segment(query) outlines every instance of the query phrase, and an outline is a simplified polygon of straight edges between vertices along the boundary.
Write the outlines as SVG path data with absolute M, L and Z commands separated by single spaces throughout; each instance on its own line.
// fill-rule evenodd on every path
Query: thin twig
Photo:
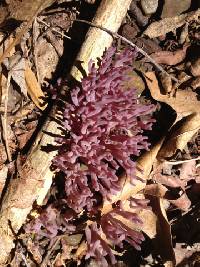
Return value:
M 52 28 L 52 31 L 57 33 L 61 35 L 61 36 L 71 40 L 71 37 L 68 36 L 62 32 L 59 31 L 53 27 L 52 27 L 41 19 L 39 18 L 37 18 L 37 21 L 45 25 L 46 27 L 51 28 Z
M 160 71 L 164 73 L 174 81 L 177 83 L 179 83 L 178 79 L 177 79 L 171 75 L 166 71 L 153 59 L 142 49 L 137 46 L 137 45 L 130 41 L 126 38 L 117 33 L 114 32 L 106 28 L 87 21 L 86 20 L 76 19 L 73 21 L 81 22 L 87 24 L 91 26 L 102 30 L 106 32 L 116 38 L 118 38 L 125 42 L 134 48 L 136 48 L 139 53 L 140 53 L 145 57 Z
M 40 83 L 40 78 L 38 66 L 38 59 L 37 61 L 38 57 L 37 58 L 38 53 L 37 44 L 36 45 L 37 41 L 37 36 L 38 38 L 36 30 L 37 26 L 36 28 L 37 19 L 36 18 L 33 22 L 33 27 L 32 25 L 33 32 L 33 36 L 32 40 L 33 50 L 34 61 L 36 70 L 36 74 L 39 85 Z
M 1 116 L 2 130 L 2 134 L 5 146 L 5 148 L 7 156 L 8 161 L 10 162 L 12 161 L 11 154 L 9 147 L 8 140 L 7 123 L 7 118 L 8 102 L 8 96 L 10 84 L 11 76 L 10 72 L 8 75 L 5 91 L 4 94 L 3 105 L 4 103 L 4 114 L 2 115 Z
M 185 160 L 173 161 L 165 161 L 164 163 L 171 165 L 178 165 L 184 163 L 193 161 L 200 160 L 200 155 L 199 157 Z

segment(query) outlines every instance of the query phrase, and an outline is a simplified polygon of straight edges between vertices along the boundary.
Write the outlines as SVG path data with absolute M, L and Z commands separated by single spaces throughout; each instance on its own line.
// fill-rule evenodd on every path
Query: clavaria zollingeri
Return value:
M 136 163 L 132 160 L 134 156 L 139 156 L 141 150 L 147 150 L 148 146 L 147 137 L 143 136 L 143 130 L 150 130 L 153 122 L 151 115 L 154 109 L 154 105 L 147 105 L 141 104 L 138 98 L 137 92 L 135 88 L 125 89 L 125 84 L 129 78 L 128 74 L 132 69 L 132 63 L 136 52 L 132 49 L 128 48 L 117 54 L 115 47 L 110 47 L 103 55 L 102 59 L 98 59 L 97 66 L 91 61 L 89 64 L 89 74 L 83 78 L 79 86 L 72 90 L 70 96 L 70 101 L 64 104 L 62 126 L 65 134 L 57 139 L 59 145 L 58 154 L 53 160 L 53 166 L 64 174 L 65 180 L 66 204 L 78 214 L 84 210 L 88 217 L 99 209 L 104 200 L 112 200 L 112 196 L 118 193 L 123 183 L 120 183 L 121 172 L 134 183 L 136 176 Z M 143 239 L 143 235 L 136 230 L 132 230 L 119 220 L 119 217 L 124 217 L 132 222 L 136 224 L 142 224 L 136 213 L 132 213 L 123 209 L 123 205 L 119 202 L 113 210 L 108 213 L 103 215 L 99 220 L 90 224 L 86 228 L 86 238 L 88 245 L 88 252 L 85 258 L 95 257 L 97 261 L 101 262 L 102 266 L 107 266 L 107 261 L 105 257 L 108 255 L 112 264 L 116 262 L 115 257 L 109 245 L 123 247 L 122 241 L 126 240 L 138 250 Z M 129 202 L 134 202 L 136 207 L 144 207 L 141 200 L 135 201 L 133 199 Z
M 63 118 L 63 127 L 66 131 L 66 136 L 60 137 L 58 141 L 61 145 L 58 154 L 53 160 L 53 164 L 66 175 L 65 186 L 68 206 L 78 212 L 85 208 L 90 211 L 96 202 L 95 193 L 99 192 L 103 198 L 109 198 L 120 190 L 119 179 L 117 172 L 122 168 L 128 177 L 134 182 L 136 165 L 130 156 L 138 156 L 142 149 L 148 149 L 147 138 L 142 135 L 142 131 L 151 128 L 152 122 L 149 116 L 152 112 L 154 106 L 140 104 L 135 89 L 124 90 L 123 85 L 127 80 L 134 54 L 134 51 L 130 49 L 125 49 L 122 53 L 116 54 L 116 49 L 112 46 L 103 55 L 102 60 L 98 60 L 98 67 L 92 62 L 89 63 L 89 75 L 83 78 L 80 87 L 77 87 L 71 91 L 71 103 L 66 103 Z

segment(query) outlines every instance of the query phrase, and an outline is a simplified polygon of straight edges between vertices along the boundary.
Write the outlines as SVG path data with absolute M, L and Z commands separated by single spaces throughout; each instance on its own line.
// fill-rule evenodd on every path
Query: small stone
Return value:
M 141 6 L 143 11 L 146 15 L 150 15 L 155 13 L 157 9 L 158 5 L 158 0 L 141 0 Z
M 162 18 L 173 17 L 179 15 L 183 12 L 190 8 L 191 2 L 191 0 L 165 0 L 161 16 Z

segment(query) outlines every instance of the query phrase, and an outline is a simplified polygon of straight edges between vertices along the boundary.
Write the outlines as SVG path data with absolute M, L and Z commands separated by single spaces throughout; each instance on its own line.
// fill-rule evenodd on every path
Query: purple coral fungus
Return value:
M 117 54 L 115 47 L 110 47 L 103 55 L 102 59 L 98 59 L 97 68 L 91 60 L 89 64 L 89 74 L 81 80 L 80 86 L 73 89 L 70 94 L 71 98 L 64 106 L 62 125 L 66 134 L 58 138 L 59 147 L 57 156 L 53 160 L 53 164 L 58 170 L 63 172 L 65 177 L 65 191 L 67 197 L 65 201 L 73 213 L 81 213 L 84 209 L 89 219 L 95 214 L 94 207 L 99 200 L 99 194 L 103 200 L 108 199 L 121 190 L 120 175 L 121 170 L 134 183 L 136 176 L 136 163 L 132 160 L 132 156 L 139 156 L 140 152 L 148 149 L 147 137 L 143 136 L 143 130 L 150 130 L 153 122 L 151 115 L 154 109 L 154 105 L 144 105 L 140 103 L 135 88 L 125 89 L 125 82 L 129 79 L 128 74 L 132 69 L 131 64 L 136 52 L 129 48 Z M 89 223 L 85 230 L 88 248 L 86 259 L 93 257 L 104 267 L 108 266 L 107 257 L 112 264 L 116 263 L 115 253 L 111 247 L 117 246 L 122 248 L 125 240 L 138 250 L 144 238 L 137 226 L 142 224 L 137 214 L 138 209 L 147 208 L 145 200 L 138 199 L 131 197 L 129 201 L 130 211 L 125 210 L 120 202 L 109 212 L 103 215 L 94 222 Z M 46 212 L 29 225 L 29 230 L 50 238 L 55 236 L 60 231 L 72 232 L 75 228 L 71 223 L 69 218 L 50 207 Z M 125 223 L 124 219 L 128 220 L 135 225 L 135 230 Z
M 63 127 L 69 134 L 58 139 L 58 141 L 61 145 L 57 156 L 53 159 L 53 164 L 66 175 L 65 186 L 68 206 L 78 212 L 85 208 L 90 211 L 96 201 L 94 193 L 99 192 L 103 198 L 109 198 L 120 190 L 119 177 L 117 174 L 120 168 L 124 170 L 126 175 L 131 178 L 132 183 L 136 179 L 135 172 L 136 167 L 135 162 L 131 160 L 131 156 L 138 156 L 142 149 L 148 149 L 148 145 L 147 138 L 141 134 L 143 130 L 151 129 L 152 120 L 149 116 L 155 108 L 151 105 L 144 105 L 139 103 L 137 93 L 135 89 L 124 90 L 123 86 L 128 77 L 127 73 L 132 69 L 131 64 L 135 54 L 134 50 L 128 48 L 118 54 L 115 48 L 111 46 L 104 54 L 101 60 L 99 58 L 97 68 L 92 61 L 89 64 L 89 74 L 82 79 L 80 86 L 71 91 L 71 102 L 66 103 L 63 116 Z

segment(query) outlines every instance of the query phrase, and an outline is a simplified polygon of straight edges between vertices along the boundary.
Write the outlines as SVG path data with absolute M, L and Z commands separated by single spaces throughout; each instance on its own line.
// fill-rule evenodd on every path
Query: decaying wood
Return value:
M 101 4 L 95 17 L 92 22 L 93 25 L 98 25 L 103 27 L 107 29 L 112 32 L 116 32 L 120 25 L 124 17 L 131 2 L 130 0 L 108 0 L 104 0 Z M 96 58 L 102 55 L 105 49 L 105 47 L 109 47 L 112 41 L 112 36 L 106 32 L 101 29 L 95 28 L 96 27 L 91 27 L 88 32 L 86 36 L 85 40 L 77 57 L 76 61 L 83 61 L 82 65 L 85 71 L 87 70 L 88 62 L 90 59 L 96 60 Z M 77 80 L 81 80 L 82 75 L 81 73 L 76 66 L 74 66 L 71 71 L 73 78 L 74 76 Z
M 53 121 L 47 121 L 44 127 L 44 132 L 40 133 L 33 148 L 20 172 L 19 176 L 12 180 L 7 190 L 2 203 L 0 222 L 0 266 L 5 266 L 5 262 L 7 261 L 9 254 L 14 245 L 14 236 L 9 226 L 9 220 L 15 233 L 19 232 L 18 231 L 25 221 L 27 216 L 31 210 L 33 202 L 39 199 L 41 202 L 51 183 L 53 174 L 50 170 L 51 161 L 56 152 L 47 153 L 42 149 L 50 144 L 54 144 L 54 138 L 50 135 L 46 134 L 49 133 L 58 134 L 57 124 Z M 93 21 L 95 23 L 115 32 L 117 31 L 124 17 L 131 2 L 131 0 L 102 0 L 101 4 Z M 89 31 L 77 59 L 85 62 L 83 66 L 87 72 L 87 63 L 92 58 L 94 59 L 102 55 L 105 48 L 110 46 L 113 38 L 107 33 L 101 31 L 103 30 L 91 28 Z M 77 69 L 73 67 L 72 74 L 76 79 L 80 79 L 81 75 Z

